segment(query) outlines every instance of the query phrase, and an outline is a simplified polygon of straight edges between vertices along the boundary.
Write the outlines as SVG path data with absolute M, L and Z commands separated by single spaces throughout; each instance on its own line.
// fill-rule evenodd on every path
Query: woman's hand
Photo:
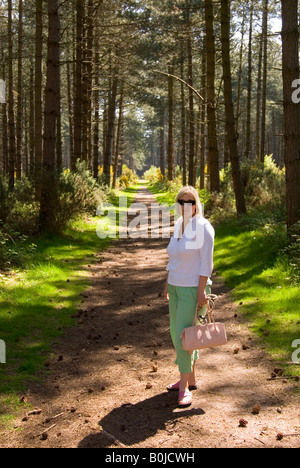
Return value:
M 198 303 L 199 307 L 203 307 L 207 302 L 207 298 L 206 293 L 205 291 L 208 279 L 207 277 L 200 276 L 198 290 Z
M 206 295 L 204 291 L 202 292 L 198 291 L 198 304 L 200 308 L 201 306 L 201 308 L 207 303 L 207 299 Z
M 167 301 L 169 301 L 168 285 L 168 281 L 165 286 L 164 292 L 164 296 Z

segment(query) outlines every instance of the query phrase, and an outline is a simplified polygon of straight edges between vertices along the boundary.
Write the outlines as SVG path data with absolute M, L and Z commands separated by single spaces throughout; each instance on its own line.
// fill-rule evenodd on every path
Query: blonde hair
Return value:
M 182 215 L 182 211 L 181 207 L 178 202 L 180 201 L 185 194 L 191 194 L 194 198 L 196 202 L 196 215 L 199 217 L 203 217 L 203 210 L 198 191 L 192 186 L 186 186 L 181 189 L 177 195 L 176 200 L 176 213 L 179 217 L 180 216 Z

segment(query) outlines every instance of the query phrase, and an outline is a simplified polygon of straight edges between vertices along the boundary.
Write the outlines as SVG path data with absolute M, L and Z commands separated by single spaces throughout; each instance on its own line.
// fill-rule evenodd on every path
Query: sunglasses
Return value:
M 179 200 L 178 203 L 182 206 L 186 205 L 185 204 L 194 206 L 196 205 L 196 201 L 194 200 L 186 200 L 188 201 L 183 200 Z

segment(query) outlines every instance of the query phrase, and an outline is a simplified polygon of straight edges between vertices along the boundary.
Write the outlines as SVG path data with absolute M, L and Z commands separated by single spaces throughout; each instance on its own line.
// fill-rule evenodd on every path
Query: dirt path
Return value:
M 300 447 L 300 436 L 284 437 L 281 441 L 275 440 L 278 433 L 291 434 L 300 433 L 300 416 L 299 397 L 295 397 L 292 392 L 295 382 L 269 378 L 275 366 L 256 343 L 239 313 L 221 279 L 214 274 L 213 293 L 220 295 L 215 316 L 226 323 L 229 337 L 229 344 L 219 349 L 203 351 L 197 366 L 199 389 L 195 392 L 193 406 L 187 410 L 177 410 L 176 395 L 164 391 L 167 384 L 177 381 L 178 374 L 174 362 L 175 356 L 169 333 L 168 306 L 161 293 L 166 276 L 167 252 L 168 239 L 127 239 L 117 241 L 107 250 L 99 254 L 99 263 L 91 267 L 92 285 L 83 298 L 82 308 L 78 311 L 78 325 L 66 331 L 65 335 L 54 351 L 50 367 L 51 373 L 40 382 L 31 384 L 27 394 L 28 403 L 43 411 L 22 421 L 25 414 L 14 424 L 19 430 L 8 433 L 0 442 L 0 447 L 44 448 L 111 447 L 149 448 L 252 447 Z M 154 198 L 145 188 L 138 193 L 138 201 L 150 203 Z M 259 415 L 252 414 L 253 406 L 258 403 L 262 406 Z M 241 417 L 249 422 L 246 428 L 238 427 Z

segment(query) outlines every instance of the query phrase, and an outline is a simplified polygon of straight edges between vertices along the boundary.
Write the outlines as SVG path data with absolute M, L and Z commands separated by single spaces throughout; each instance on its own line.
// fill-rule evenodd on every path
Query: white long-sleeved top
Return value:
M 209 221 L 202 217 L 195 215 L 189 222 L 181 239 L 179 239 L 183 220 L 182 216 L 177 222 L 174 229 L 174 234 L 167 249 L 169 257 L 169 263 L 166 270 L 169 271 L 168 283 L 173 286 L 192 287 L 198 287 L 200 276 L 209 277 L 212 275 L 214 265 L 213 262 L 215 231 Z M 211 284 L 210 278 L 208 284 Z

